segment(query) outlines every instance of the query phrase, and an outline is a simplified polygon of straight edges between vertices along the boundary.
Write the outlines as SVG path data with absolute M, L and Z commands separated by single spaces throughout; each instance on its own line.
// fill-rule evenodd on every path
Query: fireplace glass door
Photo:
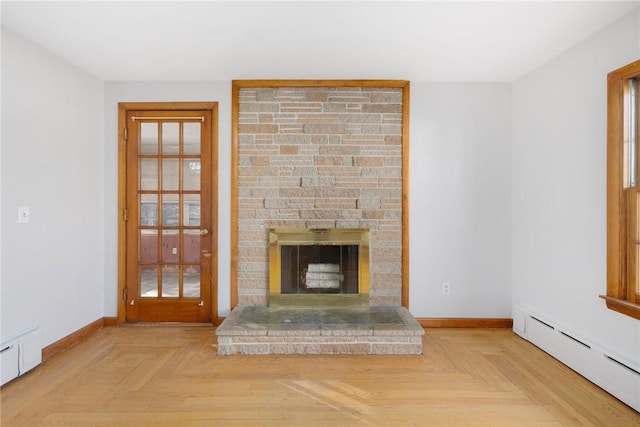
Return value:
M 358 294 L 358 245 L 296 245 L 294 246 L 281 246 L 281 294 Z
M 365 229 L 292 229 L 271 229 L 269 236 L 269 306 L 369 306 L 369 231 Z

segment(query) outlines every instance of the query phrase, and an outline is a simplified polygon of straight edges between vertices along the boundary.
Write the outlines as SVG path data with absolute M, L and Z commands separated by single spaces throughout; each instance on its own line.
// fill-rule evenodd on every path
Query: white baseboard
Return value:
M 521 306 L 514 306 L 513 316 L 514 320 L 513 331 L 517 334 L 551 355 L 572 369 L 634 409 L 640 412 L 640 367 L 637 361 L 630 361 L 606 349 L 594 342 L 558 324 Z

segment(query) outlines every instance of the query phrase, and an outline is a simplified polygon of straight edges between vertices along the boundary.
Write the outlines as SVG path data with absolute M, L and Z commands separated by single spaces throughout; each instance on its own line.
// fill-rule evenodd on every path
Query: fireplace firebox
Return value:
M 270 289 L 269 306 L 369 306 L 369 231 L 365 229 L 271 229 L 270 234 L 269 259 Z

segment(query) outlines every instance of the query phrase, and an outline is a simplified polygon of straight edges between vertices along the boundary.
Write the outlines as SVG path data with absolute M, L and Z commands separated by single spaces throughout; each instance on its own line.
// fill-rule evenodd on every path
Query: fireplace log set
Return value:
M 310 263 L 307 269 L 304 269 L 304 274 L 303 285 L 307 288 L 334 289 L 339 289 L 341 283 L 344 279 L 344 275 L 340 274 L 340 264 Z

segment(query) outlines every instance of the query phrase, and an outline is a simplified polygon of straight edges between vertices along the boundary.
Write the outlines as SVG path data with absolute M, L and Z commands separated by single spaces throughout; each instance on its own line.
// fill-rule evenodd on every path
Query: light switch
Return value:
M 24 206 L 18 208 L 18 222 L 21 223 L 28 223 L 30 220 L 30 208 L 28 207 L 24 207 Z

